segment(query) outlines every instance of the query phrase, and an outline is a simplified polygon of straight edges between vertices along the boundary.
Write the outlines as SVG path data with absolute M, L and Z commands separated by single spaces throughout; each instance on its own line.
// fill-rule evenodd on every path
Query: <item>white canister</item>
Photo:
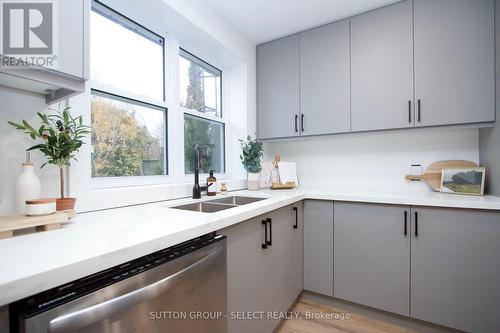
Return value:
M 22 165 L 22 171 L 17 180 L 15 190 L 15 198 L 14 202 L 15 206 L 14 208 L 16 213 L 24 213 L 27 200 L 39 199 L 41 195 L 41 185 L 40 181 L 34 172 L 34 168 L 33 164 L 29 163 L 29 157 L 28 155 L 27 162 Z

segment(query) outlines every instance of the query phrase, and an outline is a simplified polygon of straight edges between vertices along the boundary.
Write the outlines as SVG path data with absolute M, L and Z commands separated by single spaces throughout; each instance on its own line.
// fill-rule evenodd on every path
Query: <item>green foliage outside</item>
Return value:
M 92 143 L 93 147 L 92 164 L 92 177 L 109 177 L 155 175 L 162 175 L 164 171 L 164 158 L 163 137 L 164 127 L 163 123 L 159 124 L 157 132 L 152 135 L 145 126 L 137 121 L 134 111 L 122 107 L 104 98 L 94 97 L 92 104 Z

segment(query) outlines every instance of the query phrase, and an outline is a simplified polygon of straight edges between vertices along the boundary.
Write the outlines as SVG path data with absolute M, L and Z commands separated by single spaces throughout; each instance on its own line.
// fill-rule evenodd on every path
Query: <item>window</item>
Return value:
M 188 114 L 184 114 L 184 136 L 185 168 L 185 174 L 194 173 L 195 161 L 194 157 L 195 151 L 195 145 L 198 144 L 200 148 L 200 172 L 207 173 L 212 169 L 217 173 L 224 173 L 224 132 L 225 127 L 224 123 L 208 120 Z
M 222 115 L 221 100 L 221 71 L 184 50 L 180 49 L 179 65 L 180 85 L 180 102 L 184 110 L 184 168 L 186 174 L 194 173 L 195 157 L 195 144 L 200 146 L 200 171 L 207 174 L 211 169 L 218 173 L 225 173 L 225 120 Z
M 165 118 L 166 114 L 163 109 L 137 102 L 133 102 L 128 100 L 100 92 L 94 91 L 92 98 L 92 177 L 111 177 L 157 175 L 165 175 Z
M 222 72 L 214 67 L 204 62 L 186 51 L 180 49 L 180 68 L 179 72 L 180 78 L 181 106 L 193 110 L 212 116 L 222 118 L 221 107 L 221 78 Z
M 143 95 L 158 100 L 164 100 L 164 39 L 149 31 L 97 2 L 93 2 L 91 17 L 91 80 L 109 86 L 138 95 Z
M 164 38 L 157 35 L 99 3 L 95 1 L 92 3 L 91 22 L 91 82 L 92 154 L 92 178 L 167 175 L 167 110 L 165 101 L 164 68 Z

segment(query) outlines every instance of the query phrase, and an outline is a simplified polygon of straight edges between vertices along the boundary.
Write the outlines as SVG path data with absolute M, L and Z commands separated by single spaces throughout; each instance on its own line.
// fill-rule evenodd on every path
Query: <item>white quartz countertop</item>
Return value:
M 433 193 L 376 193 L 368 191 L 347 192 L 331 190 L 302 188 L 302 189 L 277 191 L 263 190 L 255 192 L 243 191 L 233 192 L 227 195 L 240 195 L 256 197 L 263 197 L 268 199 L 246 205 L 214 213 L 202 213 L 173 209 L 169 207 L 201 200 L 183 199 L 81 214 L 61 229 L 46 232 L 32 233 L 0 240 L 0 306 L 4 305 L 40 292 L 95 273 L 210 232 L 216 231 L 304 199 L 311 199 L 389 204 L 463 208 L 467 209 L 500 210 L 500 198 L 488 196 L 478 197 Z M 205 197 L 201 201 L 214 199 Z

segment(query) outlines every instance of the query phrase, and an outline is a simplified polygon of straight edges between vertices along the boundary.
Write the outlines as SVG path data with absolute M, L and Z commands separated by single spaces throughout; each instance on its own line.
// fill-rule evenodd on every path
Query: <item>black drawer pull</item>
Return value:
M 298 115 L 295 115 L 295 132 L 298 132 Z
M 271 218 L 267 218 L 266 221 L 267 222 L 269 223 L 269 240 L 267 241 L 267 245 L 270 246 L 272 246 L 272 220 Z
M 408 213 L 406 210 L 404 213 L 404 236 L 407 236 L 407 227 L 408 217 Z
M 268 241 L 267 242 L 268 229 L 267 222 L 266 220 L 262 220 L 262 225 L 264 225 L 264 242 L 262 244 L 262 249 L 267 249 L 267 245 Z
M 304 114 L 302 114 L 301 117 L 301 131 L 303 132 L 305 131 L 304 126 Z
M 293 207 L 293 211 L 295 212 L 295 224 L 293 225 L 293 229 L 298 229 L 298 209 L 297 207 Z
M 422 100 L 418 99 L 418 111 L 417 109 L 418 113 L 418 121 L 420 124 L 421 120 L 421 101 Z
M 411 112 L 412 112 L 411 100 L 409 100 L 408 103 L 408 120 L 410 124 L 412 121 L 412 116 Z
M 415 237 L 418 237 L 418 212 L 415 212 Z

